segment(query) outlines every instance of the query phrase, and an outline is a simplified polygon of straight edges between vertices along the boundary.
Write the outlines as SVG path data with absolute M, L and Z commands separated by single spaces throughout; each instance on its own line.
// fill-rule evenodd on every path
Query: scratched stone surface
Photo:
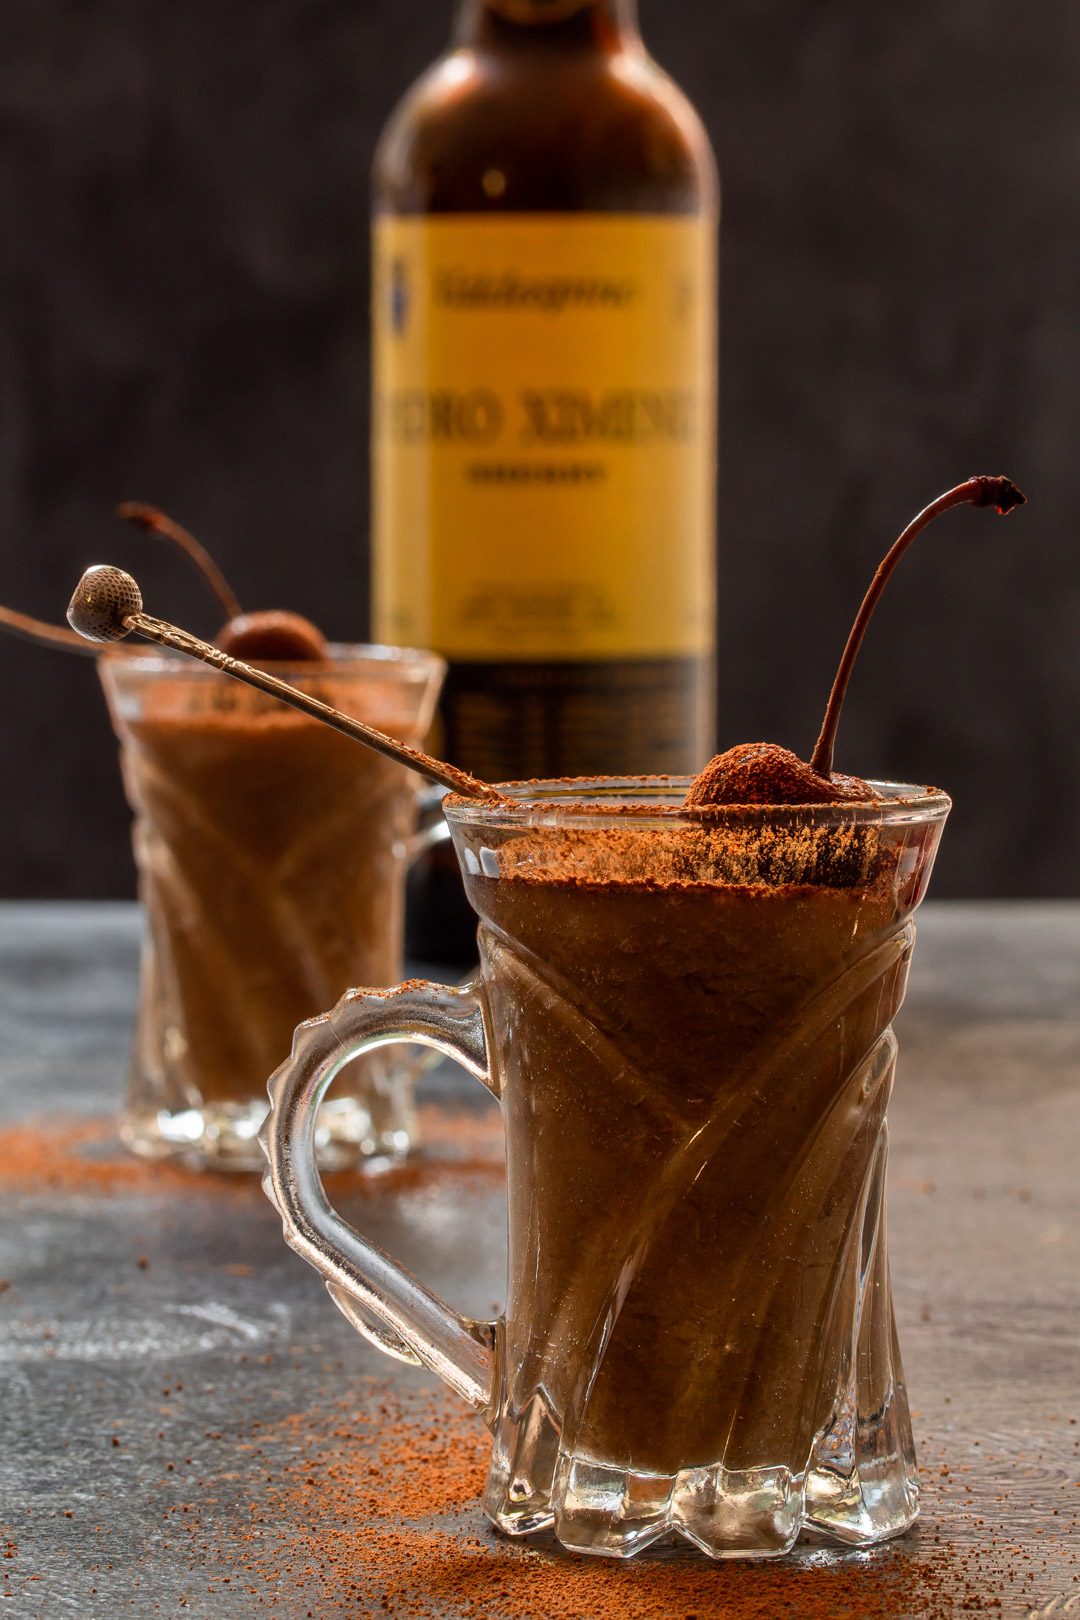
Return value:
M 425 1374 L 379 1356 L 335 1311 L 314 1273 L 283 1245 L 277 1219 L 254 1183 L 145 1167 L 123 1156 L 111 1139 L 134 1003 L 138 915 L 130 905 L 8 905 L 0 914 L 0 1606 L 19 1617 L 179 1614 L 202 1616 L 466 1615 L 803 1616 L 825 1594 L 835 1615 L 1065 1617 L 1080 1607 L 1080 904 L 930 905 L 923 910 L 891 1117 L 890 1232 L 898 1315 L 923 1476 L 923 1517 L 908 1537 L 867 1555 L 804 1549 L 781 1569 L 711 1564 L 684 1551 L 658 1553 L 627 1568 L 506 1544 L 485 1526 L 475 1499 L 485 1443 L 481 1427 Z M 341 1208 L 465 1311 L 488 1316 L 501 1298 L 504 1258 L 497 1111 L 476 1083 L 447 1068 L 427 1083 L 422 1111 L 430 1149 L 424 1163 L 373 1186 L 339 1182 Z

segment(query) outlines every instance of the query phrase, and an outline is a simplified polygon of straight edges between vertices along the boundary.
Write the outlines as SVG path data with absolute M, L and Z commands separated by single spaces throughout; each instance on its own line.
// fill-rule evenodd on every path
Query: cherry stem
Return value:
M 117 507 L 116 515 L 123 520 L 168 539 L 177 545 L 195 565 L 218 600 L 228 620 L 239 617 L 243 611 L 240 603 L 220 569 L 204 546 L 187 530 L 170 518 L 158 508 L 138 502 L 126 502 Z
M 37 619 L 0 605 L 0 627 L 23 639 L 45 646 L 84 655 L 96 656 L 96 649 L 73 631 Z
M 894 543 L 880 564 L 862 602 L 846 643 L 829 697 L 821 729 L 810 762 L 812 769 L 827 778 L 832 775 L 835 740 L 841 712 L 853 669 L 868 625 L 887 582 L 900 559 L 919 533 L 941 514 L 958 505 L 993 506 L 1004 516 L 1016 506 L 1025 504 L 1026 497 L 1008 478 L 997 476 L 979 476 L 971 478 L 940 496 L 917 515 Z

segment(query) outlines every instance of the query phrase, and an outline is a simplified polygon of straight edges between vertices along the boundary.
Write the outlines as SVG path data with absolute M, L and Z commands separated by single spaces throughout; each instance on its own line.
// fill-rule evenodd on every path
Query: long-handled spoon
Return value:
M 180 628 L 143 612 L 143 596 L 133 576 L 111 565 L 97 565 L 84 572 L 67 610 L 68 623 L 85 640 L 102 644 L 119 641 L 132 633 L 205 663 L 276 698 L 465 797 L 499 803 L 505 800 L 493 787 L 464 772 L 339 711 L 260 668 L 248 664 Z

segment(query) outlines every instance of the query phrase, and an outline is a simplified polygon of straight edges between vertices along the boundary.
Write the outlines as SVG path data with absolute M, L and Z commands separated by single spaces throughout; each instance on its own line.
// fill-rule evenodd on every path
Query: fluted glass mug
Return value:
M 283 1216 L 287 1241 L 323 1274 L 338 1307 L 387 1353 L 431 1366 L 484 1417 L 495 1437 L 483 1508 L 497 1527 L 516 1536 L 551 1527 L 567 1549 L 623 1557 L 674 1533 L 716 1557 L 783 1555 L 805 1529 L 845 1544 L 868 1544 L 902 1532 L 917 1514 L 917 1473 L 891 1300 L 884 1218 L 886 1115 L 897 1046 L 890 1026 L 903 997 L 915 926 L 950 800 L 938 791 L 879 782 L 880 799 L 862 805 L 681 810 L 686 781 L 649 778 L 510 786 L 507 806 L 448 799 L 446 809 L 470 901 L 479 918 L 480 976 L 466 989 L 413 981 L 388 991 L 357 990 L 296 1032 L 292 1055 L 271 1080 L 265 1188 Z M 506 1130 L 509 1240 L 506 1311 L 495 1322 L 465 1320 L 343 1221 L 328 1204 L 313 1159 L 312 1132 L 320 1097 L 344 1064 L 383 1042 L 413 1040 L 454 1057 L 501 1100 Z
M 257 691 L 187 658 L 117 646 L 97 661 L 119 746 L 125 788 L 134 814 L 133 843 L 146 922 L 134 1043 L 121 1135 L 134 1152 L 219 1168 L 261 1169 L 257 1132 L 267 1110 L 265 1079 L 297 1025 L 354 983 L 392 984 L 402 972 L 405 873 L 409 859 L 446 829 L 440 812 L 418 831 L 418 779 L 413 772 Z M 338 709 L 416 745 L 431 722 L 444 671 L 443 660 L 425 651 L 341 644 L 317 662 L 273 666 L 288 680 Z M 321 1111 L 316 1135 L 320 1160 L 327 1167 L 403 1155 L 414 1144 L 413 1064 L 381 1052 L 356 1065 Z

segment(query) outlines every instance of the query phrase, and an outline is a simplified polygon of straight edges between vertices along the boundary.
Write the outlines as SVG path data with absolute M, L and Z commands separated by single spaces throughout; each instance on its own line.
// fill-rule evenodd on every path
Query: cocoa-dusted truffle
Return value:
M 775 744 L 758 742 L 736 746 L 715 757 L 694 780 L 685 798 L 686 807 L 744 804 L 789 804 L 800 805 L 865 802 L 876 799 L 879 794 L 860 778 L 836 774 L 826 778 L 790 751 Z
M 283 610 L 267 610 L 241 614 L 229 620 L 215 638 L 216 645 L 231 656 L 257 662 L 304 662 L 324 660 L 327 656 L 327 641 L 322 632 L 309 620 L 298 614 Z

